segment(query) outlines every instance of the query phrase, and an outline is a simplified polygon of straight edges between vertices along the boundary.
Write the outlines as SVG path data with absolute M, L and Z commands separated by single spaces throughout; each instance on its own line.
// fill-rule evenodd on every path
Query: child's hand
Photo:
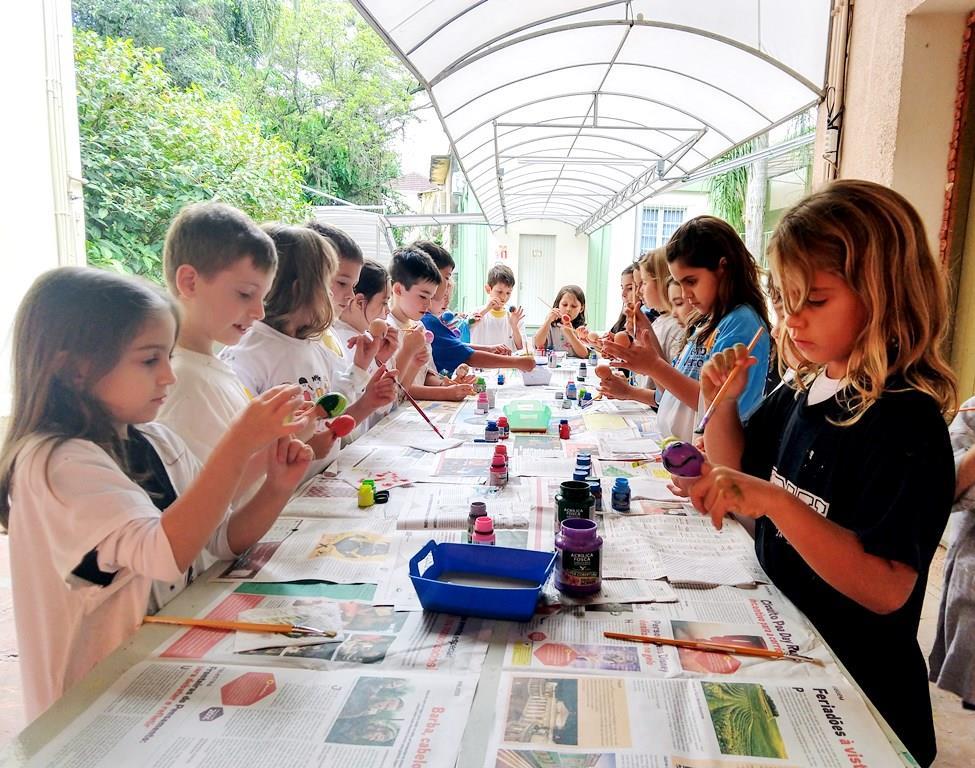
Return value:
M 535 361 L 533 356 L 520 356 L 513 357 L 511 364 L 516 369 L 527 372 L 533 370 L 536 366 Z
M 505 345 L 496 345 L 489 347 L 489 351 L 495 354 L 507 356 L 511 356 L 512 352 L 510 348 Z
M 632 393 L 635 388 L 630 386 L 622 376 L 613 375 L 600 380 L 599 389 L 603 396 L 611 399 L 630 400 L 634 399 Z
M 269 389 L 249 402 L 247 406 L 230 425 L 228 432 L 232 432 L 234 442 L 253 453 L 280 438 L 292 435 L 304 429 L 312 417 L 309 409 L 303 408 L 300 416 L 297 411 L 306 403 L 300 396 L 301 390 L 300 385 L 280 385 Z
M 768 514 L 776 503 L 776 495 L 782 491 L 768 482 L 747 474 L 723 466 L 713 467 L 706 463 L 702 467 L 702 476 L 694 482 L 690 492 L 690 498 L 694 506 L 701 512 L 710 516 L 716 529 L 721 529 L 725 515 L 732 514 L 757 519 Z
M 303 442 L 291 436 L 278 438 L 276 445 L 269 452 L 269 457 L 266 482 L 276 489 L 290 493 L 294 489 L 304 476 L 310 463 L 314 458 L 314 452 L 312 448 Z
M 378 350 L 375 355 L 376 362 L 381 365 L 385 365 L 395 353 L 399 347 L 400 343 L 399 338 L 399 330 L 391 325 L 387 330 L 385 335 L 382 339 Z
M 460 401 L 466 397 L 474 394 L 473 386 L 469 384 L 455 384 L 457 383 L 440 388 L 441 400 Z
M 560 318 L 561 314 L 558 308 L 553 307 L 548 312 L 542 325 L 545 326 L 549 326 L 556 322 Z
M 636 340 L 628 347 L 618 344 L 614 341 L 605 341 L 603 345 L 603 354 L 612 360 L 612 364 L 620 366 L 639 373 L 644 373 L 652 376 L 654 367 L 664 360 L 660 351 L 659 343 L 652 331 L 642 329 Z
M 703 365 L 700 376 L 701 390 L 706 406 L 710 405 L 717 392 L 727 379 L 736 366 L 743 366 L 745 370 L 738 374 L 727 390 L 722 402 L 736 402 L 738 398 L 745 390 L 748 377 L 745 371 L 757 363 L 757 358 L 750 355 L 745 344 L 738 343 L 732 347 L 716 353 Z
M 375 358 L 383 342 L 383 337 L 375 338 L 370 334 L 363 333 L 350 338 L 348 342 L 348 347 L 355 350 L 353 360 L 354 365 L 364 371 L 368 369 L 369 366 Z
M 392 403 L 396 400 L 397 390 L 395 379 L 397 371 L 381 368 L 375 372 L 366 386 L 361 399 L 366 409 L 370 413 L 381 407 Z
M 493 297 L 489 299 L 484 311 L 497 311 L 503 308 L 503 303 L 498 299 Z
M 519 328 L 524 320 L 525 314 L 523 307 L 519 306 L 512 311 L 508 313 L 508 321 L 513 330 Z

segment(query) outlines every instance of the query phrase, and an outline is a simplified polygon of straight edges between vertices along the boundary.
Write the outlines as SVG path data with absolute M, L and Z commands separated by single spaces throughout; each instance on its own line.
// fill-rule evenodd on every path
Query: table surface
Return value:
M 186 628 L 144 624 L 130 640 L 97 665 L 85 678 L 74 686 L 53 706 L 18 735 L 0 755 L 0 766 L 22 766 L 54 737 L 79 716 L 122 675 L 137 663 L 150 659 L 162 643 Z M 460 768 L 482 768 L 489 747 L 495 715 L 496 699 L 509 626 L 509 622 L 495 622 L 488 652 L 479 675 L 477 689 L 456 765 Z M 209 580 L 226 567 L 226 563 L 217 563 L 164 609 L 163 613 L 181 616 L 199 616 L 222 594 L 226 594 L 228 584 Z M 917 765 L 873 705 L 864 695 L 864 701 L 905 766 L 913 768 Z M 526 397 L 552 398 L 552 391 L 523 388 L 510 373 L 505 388 L 523 389 Z M 567 379 L 575 371 L 574 364 L 572 370 L 558 370 L 552 383 Z M 382 444 L 379 439 L 368 433 L 356 445 Z M 842 665 L 830 651 L 847 683 L 859 689 Z M 566 416 L 552 400 L 553 417 Z M 596 384 L 590 371 L 589 385 Z M 818 635 L 810 623 L 808 630 Z M 579 415 L 575 408 L 571 415 Z

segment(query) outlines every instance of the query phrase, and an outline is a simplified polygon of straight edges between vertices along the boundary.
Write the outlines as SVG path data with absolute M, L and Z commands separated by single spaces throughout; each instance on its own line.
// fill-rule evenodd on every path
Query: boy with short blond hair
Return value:
M 488 271 L 485 291 L 488 297 L 487 304 L 469 320 L 472 345 L 483 347 L 503 346 L 512 351 L 517 351 L 524 346 L 523 332 L 524 310 L 520 307 L 508 307 L 515 283 L 514 273 L 507 265 L 497 264 Z

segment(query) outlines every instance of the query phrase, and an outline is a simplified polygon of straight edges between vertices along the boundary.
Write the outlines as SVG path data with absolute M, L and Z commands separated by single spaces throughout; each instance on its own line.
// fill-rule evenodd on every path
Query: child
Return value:
M 952 450 L 944 418 L 957 407 L 955 379 L 941 352 L 948 326 L 946 285 L 941 270 L 928 248 L 921 220 L 909 203 L 897 193 L 870 182 L 843 179 L 810 196 L 784 215 L 770 242 L 770 261 L 785 304 L 784 361 L 794 365 L 795 380 L 769 396 L 743 427 L 733 399 L 746 391 L 739 375 L 705 429 L 705 445 L 712 465 L 692 487 L 692 501 L 719 525 L 727 511 L 754 520 L 757 557 L 772 580 L 811 621 L 921 766 L 929 766 L 936 753 L 926 667 L 916 639 L 929 565 L 947 520 L 955 490 Z M 764 362 L 749 358 L 741 345 L 712 357 L 700 375 L 704 400 L 709 402 L 734 364 L 750 365 L 764 377 Z
M 419 334 L 421 338 L 426 332 L 424 325 L 417 322 L 429 311 L 435 296 L 442 302 L 446 287 L 446 283 L 436 265 L 428 254 L 412 245 L 395 250 L 390 265 L 390 274 L 392 282 L 392 307 L 388 322 L 407 337 Z M 412 378 L 404 378 L 402 382 L 411 396 L 417 399 L 458 401 L 473 393 L 472 385 L 465 383 L 445 383 L 433 368 L 431 345 L 426 343 L 430 361 L 427 366 L 420 368 Z M 402 358 L 402 352 L 397 359 Z
M 604 344 L 604 354 L 622 360 L 625 367 L 650 376 L 657 385 L 658 428 L 662 435 L 674 435 L 686 442 L 691 442 L 700 411 L 700 370 L 704 362 L 716 353 L 739 343 L 748 344 L 760 328 L 767 330 L 769 326 L 765 301 L 759 286 L 756 266 L 740 237 L 730 225 L 714 216 L 700 216 L 683 223 L 668 241 L 666 254 L 672 276 L 681 285 L 684 298 L 699 315 L 688 333 L 688 341 L 674 365 L 669 362 L 652 334 L 641 332 L 637 343 L 628 348 L 609 342 Z M 762 399 L 769 354 L 769 334 L 763 331 L 753 352 L 760 361 L 760 370 L 749 370 L 745 393 L 739 401 L 742 416 L 747 417 Z
M 436 295 L 430 310 L 421 319 L 425 327 L 433 333 L 432 349 L 433 359 L 437 371 L 446 371 L 451 375 L 461 364 L 482 368 L 512 368 L 524 371 L 534 370 L 534 356 L 511 356 L 511 350 L 507 347 L 477 346 L 464 343 L 454 331 L 441 321 L 440 317 L 449 305 L 453 289 L 452 274 L 456 264 L 446 250 L 432 243 L 421 241 L 414 245 L 429 255 L 439 271 L 444 282 L 445 289 L 442 295 Z
M 668 361 L 673 361 L 679 353 L 683 345 L 684 331 L 680 323 L 672 313 L 669 297 L 665 289 L 667 281 L 671 279 L 665 248 L 659 248 L 647 252 L 637 264 L 641 275 L 641 296 L 644 306 L 654 310 L 659 314 L 652 322 L 651 326 Z
M 334 251 L 326 240 L 309 228 L 271 224 L 264 228 L 274 242 L 279 262 L 273 284 L 264 302 L 265 318 L 253 326 L 240 342 L 221 351 L 220 356 L 252 392 L 259 393 L 283 382 L 301 384 L 303 398 L 309 405 L 328 392 L 333 384 L 331 376 L 336 356 L 322 343 L 322 333 L 331 326 L 334 312 L 329 297 L 329 287 L 338 263 Z M 345 393 L 350 403 L 346 411 L 360 425 L 378 408 L 396 400 L 392 373 L 380 369 L 369 378 L 362 394 L 354 400 L 356 393 Z M 308 441 L 318 461 L 312 463 L 309 474 L 318 472 L 333 459 L 339 448 L 330 430 L 320 429 Z
M 384 266 L 377 261 L 370 259 L 365 259 L 353 289 L 353 296 L 331 328 L 338 341 L 338 345 L 348 366 L 354 365 L 354 355 L 355 339 L 368 331 L 370 323 L 379 318 L 385 322 L 388 316 L 388 301 L 390 294 L 389 275 Z M 372 369 L 378 366 L 374 359 L 371 364 Z
M 621 298 L 623 302 L 623 306 L 617 320 L 610 329 L 610 332 L 615 333 L 626 329 L 626 307 L 633 302 L 634 273 L 636 266 L 634 263 L 630 263 L 623 270 L 620 277 Z
M 513 311 L 508 310 L 507 305 L 515 284 L 514 272 L 504 264 L 497 264 L 489 270 L 485 287 L 488 298 L 488 302 L 483 309 L 476 313 L 469 323 L 472 345 L 484 347 L 502 346 L 511 351 L 519 351 L 524 345 L 523 332 L 524 311 L 522 307 L 512 307 Z
M 297 388 L 277 388 L 252 401 L 226 430 L 202 468 L 185 444 L 164 426 L 152 423 L 174 379 L 169 357 L 176 338 L 177 312 L 170 300 L 136 280 L 89 268 L 60 268 L 39 276 L 25 297 L 15 320 L 13 410 L 0 457 L 0 520 L 9 532 L 13 594 L 26 713 L 32 720 L 134 632 L 146 614 L 152 580 L 185 581 L 186 570 L 205 546 L 226 559 L 242 551 L 257 529 L 270 527 L 309 463 L 310 450 L 290 435 L 304 426 L 303 418 L 285 423 L 298 404 Z M 243 470 L 252 455 L 277 442 L 265 483 L 251 501 L 239 511 L 226 515 Z
M 576 335 L 575 330 L 585 325 L 585 295 L 582 289 L 575 285 L 566 285 L 560 289 L 553 303 L 553 307 L 547 314 L 533 340 L 536 349 L 552 349 L 558 351 L 565 351 L 568 355 L 583 358 L 588 356 L 587 348 Z M 569 323 L 563 322 L 563 316 L 568 316 Z
M 684 299 L 681 287 L 672 277 L 668 277 L 667 284 L 667 296 L 672 308 L 672 314 L 676 317 L 682 328 L 686 330 L 693 312 L 691 306 Z
M 944 571 L 944 588 L 939 613 L 937 634 L 929 660 L 930 668 L 930 680 L 943 689 L 951 691 L 960 696 L 964 709 L 975 710 L 975 412 L 961 412 L 956 415 L 949 429 L 956 470 L 955 499 L 952 517 L 955 522 Z M 975 408 L 975 397 L 963 402 L 963 408 Z

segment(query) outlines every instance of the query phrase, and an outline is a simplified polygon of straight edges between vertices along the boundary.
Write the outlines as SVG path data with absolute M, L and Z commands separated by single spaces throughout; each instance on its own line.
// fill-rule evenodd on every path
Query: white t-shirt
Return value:
M 188 446 L 201 463 L 205 462 L 234 419 L 246 408 L 250 400 L 249 394 L 231 367 L 216 357 L 178 347 L 173 352 L 172 365 L 177 379 L 157 417 L 157 421 L 172 429 Z M 234 498 L 234 506 L 241 506 L 255 494 L 263 481 L 263 474 L 252 478 L 244 478 Z
M 362 335 L 353 327 L 340 319 L 335 321 L 328 331 L 333 337 L 343 353 L 343 358 L 339 361 L 333 353 L 329 357 L 332 364 L 330 376 L 333 382 L 338 382 L 337 386 L 333 383 L 333 388 L 351 385 L 360 387 L 355 398 L 349 398 L 351 402 L 362 395 L 369 380 L 379 367 L 373 359 L 365 372 L 354 364 L 354 349 L 348 348 L 348 341 L 355 336 Z M 375 409 L 366 423 L 357 425 L 354 431 L 341 440 L 344 447 L 360 437 L 392 410 L 395 404 L 395 403 Z
M 135 632 L 146 613 L 153 581 L 184 583 L 161 523 L 161 514 L 147 493 L 128 477 L 105 451 L 87 440 L 70 440 L 53 450 L 38 437 L 28 442 L 18 455 L 13 476 L 9 530 L 13 595 L 26 713 L 29 720 L 41 714 L 68 689 Z M 199 463 L 181 440 L 160 424 L 146 424 L 139 427 L 161 457 L 177 495 L 183 492 L 199 471 Z M 71 574 L 91 550 L 97 550 L 98 569 L 116 575 L 108 586 L 99 586 Z M 229 556 L 225 523 L 212 535 L 210 543 L 223 556 Z
M 256 396 L 279 384 L 301 384 L 303 398 L 308 402 L 313 402 L 331 390 L 330 379 L 333 363 L 337 358 L 326 347 L 320 338 L 296 339 L 278 331 L 263 322 L 256 322 L 236 345 L 224 348 L 217 356 L 231 367 L 245 387 Z M 306 478 L 318 473 L 337 456 L 340 446 L 337 440 L 326 457 L 311 462 Z M 348 392 L 342 392 L 351 403 L 358 395 L 350 397 Z
M 845 378 L 833 379 L 829 378 L 824 368 L 816 377 L 810 386 L 807 401 L 807 405 L 815 405 L 825 401 L 836 395 L 845 385 Z
M 479 346 L 489 346 L 504 345 L 513 351 L 517 351 L 514 341 L 514 336 L 509 320 L 509 312 L 502 310 L 491 310 L 481 316 L 477 322 L 470 325 L 470 343 Z M 523 340 L 525 337 L 524 327 L 519 327 Z
M 413 381 L 408 384 L 404 382 L 404 386 L 421 386 L 425 384 L 426 377 L 428 372 L 438 376 L 433 359 L 432 343 L 425 340 L 424 342 L 427 348 L 428 360 L 427 364 L 419 369 L 415 375 Z M 402 344 L 403 332 L 415 326 L 421 327 L 418 333 L 425 333 L 425 327 L 418 321 L 407 320 L 404 322 L 399 321 L 391 312 L 387 317 L 387 323 L 401 332 L 400 338 Z
M 652 328 L 669 363 L 673 364 L 685 344 L 685 329 L 674 316 L 667 312 L 658 316 L 652 323 Z

